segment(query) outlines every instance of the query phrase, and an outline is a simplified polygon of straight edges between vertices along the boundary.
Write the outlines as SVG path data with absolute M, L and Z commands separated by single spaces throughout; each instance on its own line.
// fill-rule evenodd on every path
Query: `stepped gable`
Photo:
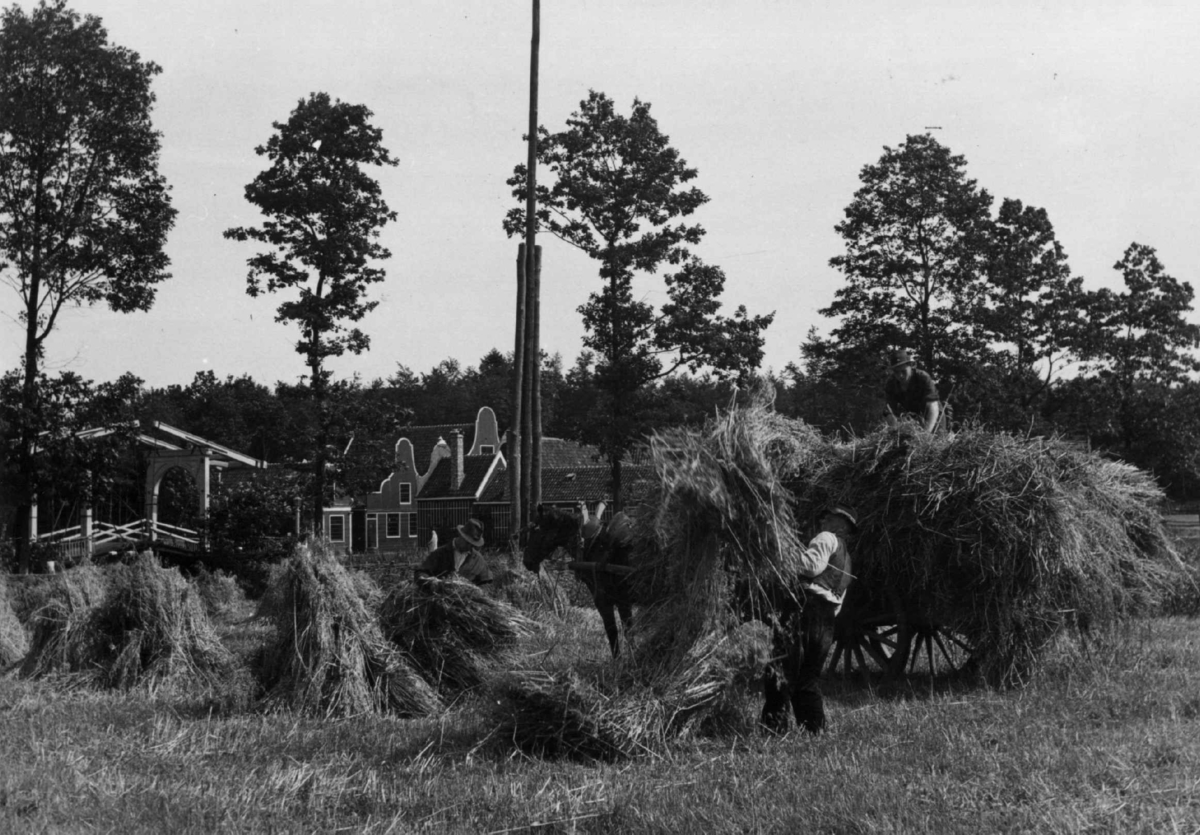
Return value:
M 473 445 L 475 430 L 475 422 L 464 423 L 406 427 L 390 440 L 393 447 L 402 439 L 407 438 L 413 447 L 414 461 L 419 471 L 424 471 L 429 465 L 431 455 L 440 438 L 448 443 L 452 443 L 452 435 L 455 430 L 462 431 L 464 440 L 464 448 L 469 451 Z

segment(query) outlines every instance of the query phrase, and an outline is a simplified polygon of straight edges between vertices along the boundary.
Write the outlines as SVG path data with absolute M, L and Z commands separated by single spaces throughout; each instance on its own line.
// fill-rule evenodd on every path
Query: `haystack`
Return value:
M 21 667 L 22 677 L 39 677 L 54 673 L 68 674 L 85 683 L 116 688 L 146 687 L 153 690 L 165 685 L 183 685 L 211 678 L 228 668 L 233 661 L 215 633 L 196 591 L 175 569 L 164 569 L 151 553 L 143 553 L 129 566 L 112 566 L 104 569 L 107 591 L 99 601 L 91 602 L 69 577 L 64 584 L 65 593 L 50 600 L 33 618 L 34 627 L 30 650 Z
M 20 661 L 28 651 L 29 643 L 25 629 L 12 608 L 6 575 L 0 572 L 0 671 L 4 670 Z
M 518 639 L 532 629 L 533 621 L 510 604 L 493 598 L 471 583 L 456 579 L 424 578 L 420 581 L 399 584 L 388 596 L 380 608 L 380 620 L 384 634 L 398 647 L 413 666 L 431 685 L 447 696 L 454 696 L 478 686 L 507 661 L 507 652 L 515 647 Z
M 346 716 L 370 713 L 392 713 L 404 716 L 425 715 L 438 709 L 438 698 L 430 686 L 411 668 L 398 650 L 383 636 L 374 613 L 365 604 L 349 574 L 321 541 L 301 544 L 279 572 L 275 572 L 259 613 L 276 623 L 277 641 L 264 650 L 261 668 L 267 703 L 321 716 Z

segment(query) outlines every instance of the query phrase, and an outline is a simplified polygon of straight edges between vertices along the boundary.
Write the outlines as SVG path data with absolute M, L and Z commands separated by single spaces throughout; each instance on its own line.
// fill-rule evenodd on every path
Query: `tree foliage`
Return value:
M 836 344 L 883 353 L 891 347 L 913 347 L 925 368 L 939 371 L 945 359 L 954 360 L 978 354 L 983 344 L 970 313 L 984 300 L 984 245 L 992 197 L 965 174 L 965 158 L 953 154 L 928 134 L 911 135 L 896 148 L 886 147 L 880 161 L 861 170 L 861 185 L 835 229 L 845 242 L 845 253 L 832 258 L 829 264 L 843 274 L 846 282 L 835 294 L 835 301 L 821 313 L 842 318 L 833 335 Z
M 301 334 L 296 346 L 309 368 L 309 391 L 323 413 L 329 394 L 325 360 L 348 352 L 357 354 L 369 348 L 370 338 L 354 324 L 379 304 L 366 298 L 369 286 L 384 280 L 385 272 L 374 264 L 391 256 L 378 240 L 383 226 L 397 217 L 382 198 L 380 186 L 363 168 L 397 164 L 382 143 L 382 131 L 370 123 L 372 112 L 364 106 L 333 101 L 326 93 L 315 93 L 300 101 L 286 123 L 274 122 L 275 135 L 254 151 L 272 164 L 245 187 L 246 198 L 266 217 L 261 226 L 237 226 L 224 232 L 227 238 L 264 244 L 270 247 L 248 259 L 247 294 L 296 291 L 277 308 L 277 322 L 296 322 Z M 322 414 L 313 446 L 314 520 L 322 518 L 329 439 L 326 415 Z
M 31 432 L 51 404 L 39 403 L 39 359 L 64 307 L 106 303 L 114 312 L 148 310 L 154 301 L 156 285 L 169 277 L 164 244 L 177 212 L 170 205 L 168 185 L 158 171 L 160 136 L 149 119 L 155 98 L 149 85 L 161 68 L 126 48 L 110 44 L 99 18 L 73 13 L 62 0 L 42 1 L 28 13 L 15 4 L 0 15 L 0 275 L 21 299 L 17 316 L 26 328 L 20 401 L 26 414 L 17 425 Z M 34 483 L 33 436 L 24 436 L 16 453 L 24 484 Z M 22 554 L 22 569 L 27 567 L 27 552 Z
M 681 369 L 709 368 L 719 375 L 743 375 L 758 367 L 762 357 L 762 334 L 774 315 L 751 316 L 740 306 L 730 318 L 719 313 L 725 275 L 718 267 L 704 263 L 689 250 L 702 239 L 705 229 L 686 220 L 709 198 L 691 183 L 697 176 L 659 129 L 648 104 L 635 99 L 630 116 L 618 113 L 612 99 L 593 90 L 567 121 L 567 129 L 553 134 L 539 128 L 538 159 L 552 176 L 537 178 L 538 226 L 598 261 L 601 284 L 579 309 L 585 328 L 584 346 L 596 354 L 595 380 L 603 402 L 594 427 L 612 466 L 615 495 L 620 494 L 620 460 L 646 427 L 647 405 L 643 390 L 648 384 Z M 659 308 L 635 296 L 633 283 L 636 273 L 655 274 L 663 265 L 678 268 L 664 276 L 668 300 Z M 510 210 L 503 224 L 509 236 L 521 234 L 525 226 L 526 167 L 519 164 L 508 182 L 521 206 Z

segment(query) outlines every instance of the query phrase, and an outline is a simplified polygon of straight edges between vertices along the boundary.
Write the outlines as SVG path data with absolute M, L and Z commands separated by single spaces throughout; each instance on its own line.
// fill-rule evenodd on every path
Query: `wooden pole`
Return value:
M 517 293 L 515 318 L 516 322 L 512 374 L 513 384 L 511 402 L 512 415 L 508 438 L 508 467 L 510 502 L 510 535 L 514 534 L 524 525 L 523 506 L 521 501 L 522 487 L 521 473 L 522 465 L 522 435 L 521 430 L 523 415 L 525 338 L 526 272 L 525 244 L 519 244 L 517 259 Z
M 532 0 L 529 106 L 528 110 L 526 224 L 525 232 L 526 318 L 525 362 L 527 378 L 524 382 L 525 399 L 521 424 L 523 448 L 521 463 L 522 526 L 532 517 L 534 506 L 531 491 L 534 453 L 533 412 L 538 406 L 532 394 L 534 382 L 539 376 L 535 371 L 530 378 L 528 368 L 537 369 L 540 365 L 540 354 L 535 337 L 531 339 L 532 334 L 528 318 L 537 304 L 537 290 L 529 291 L 535 284 L 537 250 L 536 243 L 537 219 L 537 149 L 540 28 L 540 0 Z
M 542 246 L 535 246 L 534 270 L 529 281 L 530 289 L 530 301 L 527 324 L 531 334 L 532 349 L 530 359 L 530 415 L 531 419 L 530 508 L 536 508 L 541 502 L 541 453 L 542 431 L 540 340 L 540 288 L 542 253 Z

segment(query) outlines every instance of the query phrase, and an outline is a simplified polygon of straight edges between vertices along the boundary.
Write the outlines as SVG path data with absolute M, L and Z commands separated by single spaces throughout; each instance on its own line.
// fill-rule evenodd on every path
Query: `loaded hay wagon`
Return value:
M 806 546 L 822 509 L 835 502 L 854 505 L 860 526 L 850 545 L 854 578 L 839 616 L 829 669 L 842 673 L 938 674 L 967 670 L 998 684 L 1024 681 L 1056 637 L 1071 630 L 1096 636 L 1154 607 L 1182 566 L 1159 511 L 1163 495 L 1150 474 L 1058 440 L 970 429 L 930 435 L 907 425 L 884 428 L 844 443 L 825 438 L 806 424 L 776 415 L 766 403 L 754 403 L 719 416 L 703 429 L 665 432 L 652 439 L 655 463 L 662 485 L 657 506 L 642 511 L 642 524 L 663 533 L 681 525 L 708 527 L 721 541 L 725 566 L 758 565 L 775 577 L 785 577 L 797 551 Z M 654 600 L 672 593 L 659 589 Z
M 817 463 L 796 486 L 796 507 L 802 519 L 830 498 L 855 504 L 861 525 L 852 548 L 855 579 L 838 621 L 830 668 L 850 674 L 876 668 L 892 676 L 919 671 L 931 674 L 969 669 L 998 684 L 1023 681 L 1056 637 L 1069 629 L 1095 635 L 1153 607 L 1181 565 L 1158 509 L 1163 496 L 1150 474 L 1054 439 L 1015 436 L 975 429 L 933 435 L 902 427 L 885 429 L 847 443 L 825 443 Z

